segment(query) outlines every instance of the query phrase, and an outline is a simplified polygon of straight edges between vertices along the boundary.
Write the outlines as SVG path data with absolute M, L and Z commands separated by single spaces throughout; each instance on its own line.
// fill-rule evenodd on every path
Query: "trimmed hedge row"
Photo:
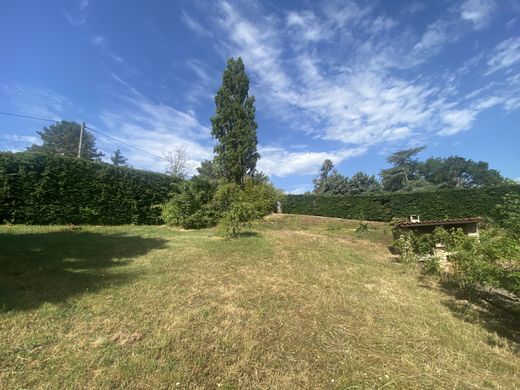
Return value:
M 504 195 L 511 192 L 520 194 L 520 185 L 509 185 L 500 187 L 486 188 L 440 190 L 432 192 L 420 192 L 387 194 L 364 196 L 336 196 L 314 195 L 287 195 L 283 209 L 285 213 L 336 217 L 348 219 L 362 219 L 376 221 L 389 221 L 394 217 L 400 218 L 415 214 L 420 215 L 422 219 L 460 218 L 480 216 L 485 217 L 493 217 L 496 205 L 501 203 Z
M 117 167 L 109 164 L 54 155 L 29 152 L 17 153 L 0 153 L 0 223 L 49 224 L 95 224 L 106 225 L 129 224 L 160 224 L 160 210 L 156 205 L 163 203 L 167 200 L 172 180 L 168 175 L 132 169 L 125 167 Z

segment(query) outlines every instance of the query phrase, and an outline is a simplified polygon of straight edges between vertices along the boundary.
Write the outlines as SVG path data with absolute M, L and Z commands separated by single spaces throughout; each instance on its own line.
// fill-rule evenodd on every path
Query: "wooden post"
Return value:
M 77 158 L 81 158 L 81 154 L 82 142 L 83 134 L 85 126 L 85 122 L 83 122 L 81 126 L 80 135 L 79 141 L 78 152 Z

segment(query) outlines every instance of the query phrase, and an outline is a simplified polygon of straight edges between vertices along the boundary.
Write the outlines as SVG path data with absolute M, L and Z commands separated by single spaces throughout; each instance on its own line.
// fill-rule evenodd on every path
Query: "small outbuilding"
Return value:
M 454 228 L 461 228 L 467 236 L 479 237 L 478 224 L 484 221 L 482 218 L 478 217 L 468 218 L 421 221 L 419 216 L 411 215 L 408 221 L 397 224 L 396 227 L 403 230 L 411 230 L 418 233 L 433 233 L 436 227 L 441 227 L 447 230 Z

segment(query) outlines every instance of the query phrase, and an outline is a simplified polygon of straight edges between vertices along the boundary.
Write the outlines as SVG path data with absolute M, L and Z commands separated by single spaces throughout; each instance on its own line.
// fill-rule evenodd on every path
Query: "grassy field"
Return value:
M 488 388 L 507 389 L 520 387 L 520 359 L 517 318 L 497 317 L 488 309 L 455 297 L 431 280 L 422 278 L 415 268 L 395 263 L 387 247 L 390 240 L 389 228 L 375 223 L 367 233 L 355 234 L 356 222 L 315 217 L 277 216 L 257 224 L 236 240 L 221 240 L 213 230 L 185 231 L 153 226 L 87 227 L 48 227 L 0 226 L 0 388 L 139 388 L 143 389 L 190 388 L 329 389 L 390 388 Z

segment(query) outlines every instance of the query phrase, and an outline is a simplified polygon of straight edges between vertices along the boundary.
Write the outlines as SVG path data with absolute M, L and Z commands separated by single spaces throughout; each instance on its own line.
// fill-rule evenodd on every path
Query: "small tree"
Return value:
M 317 177 L 313 179 L 314 189 L 314 193 L 318 194 L 324 192 L 326 183 L 330 175 L 334 168 L 334 164 L 330 159 L 326 159 L 323 163 L 319 173 Z
M 261 157 L 257 151 L 257 139 L 255 115 L 254 96 L 249 96 L 249 80 L 241 57 L 236 59 L 230 58 L 227 63 L 227 67 L 224 72 L 222 86 L 215 97 L 216 113 L 211 119 L 212 125 L 212 135 L 217 141 L 215 148 L 215 160 L 224 178 L 229 182 L 242 185 L 245 177 L 254 173 L 257 161 Z
M 187 163 L 188 157 L 187 153 L 185 148 L 177 147 L 173 153 L 169 152 L 165 157 L 168 163 L 165 172 L 169 175 L 176 178 L 185 179 L 188 175 Z
M 42 141 L 42 145 L 33 144 L 28 150 L 33 151 L 58 154 L 70 157 L 77 157 L 81 130 L 81 125 L 75 122 L 61 121 L 48 127 L 44 127 L 42 131 L 37 132 Z M 81 154 L 81 158 L 99 161 L 103 154 L 96 149 L 95 142 L 95 137 L 85 129 L 83 134 Z
M 116 149 L 111 157 L 112 164 L 116 166 L 127 166 L 127 158 L 124 157 L 121 152 L 120 149 Z

